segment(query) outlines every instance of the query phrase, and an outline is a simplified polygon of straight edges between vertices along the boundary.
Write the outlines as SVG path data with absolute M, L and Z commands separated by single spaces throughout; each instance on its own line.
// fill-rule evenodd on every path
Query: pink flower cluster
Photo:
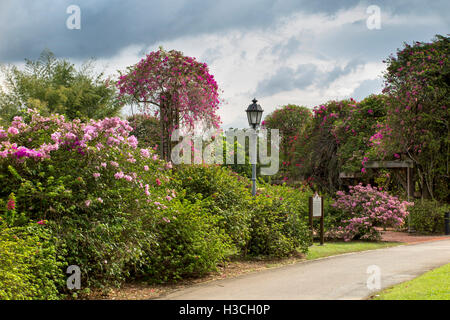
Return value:
M 180 123 L 192 128 L 196 122 L 206 120 L 217 128 L 221 120 L 216 113 L 220 103 L 217 84 L 213 76 L 209 72 L 208 66 L 204 63 L 199 62 L 194 58 L 185 56 L 180 52 L 172 50 L 166 53 L 163 49 L 150 53 L 138 63 L 128 69 L 128 74 L 120 76 L 117 86 L 121 96 L 128 95 L 140 102 L 159 107 L 154 114 L 159 114 L 161 120 L 169 122 L 169 132 L 173 131 L 177 125 L 175 119 L 169 119 L 176 112 L 179 116 Z
M 137 146 L 137 139 L 133 136 L 129 136 L 132 129 L 128 122 L 117 117 L 113 118 L 106 118 L 102 120 L 92 120 L 88 123 L 83 123 L 77 119 L 71 122 L 66 122 L 64 116 L 54 115 L 47 117 L 43 117 L 35 110 L 28 109 L 28 112 L 31 116 L 31 122 L 25 123 L 21 117 L 15 117 L 11 125 L 6 131 L 0 126 L 0 158 L 14 158 L 22 162 L 28 158 L 36 160 L 42 160 L 50 157 L 51 152 L 61 149 L 65 149 L 75 151 L 81 154 L 85 154 L 94 148 L 87 146 L 94 145 L 96 150 L 100 151 L 108 147 L 114 147 L 122 145 L 126 145 L 135 149 Z M 53 131 L 50 135 L 50 139 L 37 146 L 32 138 L 33 134 L 42 129 L 49 131 Z M 28 138 L 28 144 L 19 146 L 14 140 L 20 141 L 24 141 L 23 137 Z M 106 147 L 98 141 L 106 138 Z
M 41 116 L 36 110 L 28 109 L 29 118 L 26 123 L 21 117 L 16 117 L 7 130 L 0 127 L 0 162 L 6 161 L 17 166 L 26 161 L 46 161 L 57 155 L 56 159 L 60 159 L 61 153 L 70 153 L 62 158 L 69 158 L 74 156 L 81 157 L 94 164 L 95 169 L 89 173 L 96 183 L 110 175 L 119 180 L 134 184 L 139 187 L 148 199 L 150 195 L 148 182 L 152 180 L 155 187 L 162 185 L 163 177 L 148 177 L 144 178 L 137 172 L 149 172 L 151 164 L 158 166 L 161 170 L 155 172 L 163 171 L 162 168 L 170 169 L 172 164 L 159 159 L 152 149 L 138 149 L 138 141 L 135 136 L 131 135 L 132 128 L 127 121 L 116 118 L 106 118 L 102 120 L 94 120 L 84 123 L 77 119 L 72 121 L 66 121 L 62 115 L 52 115 L 48 117 Z M 90 207 L 92 200 L 85 200 L 85 207 Z
M 375 227 L 398 227 L 404 224 L 404 219 L 409 215 L 407 207 L 414 204 L 404 201 L 400 201 L 398 197 L 392 196 L 385 192 L 370 185 L 365 186 L 359 184 L 355 186 L 351 186 L 348 194 L 341 191 L 337 192 L 335 201 L 332 206 L 345 212 L 349 218 L 342 221 L 343 225 L 340 230 L 346 242 L 358 236 L 362 239 L 369 239 L 374 240 L 379 238 L 379 233 Z

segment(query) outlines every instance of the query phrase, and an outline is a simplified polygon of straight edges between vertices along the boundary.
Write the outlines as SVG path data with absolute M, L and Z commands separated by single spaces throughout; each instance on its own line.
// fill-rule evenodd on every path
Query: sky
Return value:
M 208 64 L 221 90 L 222 103 L 219 112 L 225 129 L 248 127 L 245 110 L 255 97 L 266 115 L 281 106 L 291 103 L 312 108 L 333 99 L 353 98 L 359 100 L 373 93 L 380 93 L 383 85 L 382 77 L 386 66 L 382 61 L 406 43 L 417 41 L 431 41 L 436 34 L 448 35 L 450 28 L 450 0 L 421 1 L 411 0 L 371 1 L 333 0 L 216 0 L 212 1 L 190 0 L 141 1 L 101 0 L 0 0 L 0 64 L 12 64 L 23 65 L 24 59 L 36 59 L 44 49 L 49 49 L 57 56 L 79 64 L 91 58 L 95 59 L 97 69 L 114 78 L 118 71 L 135 64 L 147 54 L 161 46 L 168 50 L 174 49 Z M 73 17 L 74 12 L 66 9 L 75 4 L 80 10 L 79 28 L 68 28 L 67 22 L 76 23 Z

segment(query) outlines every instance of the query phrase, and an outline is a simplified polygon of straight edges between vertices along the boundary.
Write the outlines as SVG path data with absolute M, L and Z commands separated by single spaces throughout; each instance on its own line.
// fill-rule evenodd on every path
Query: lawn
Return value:
M 310 247 L 308 253 L 306 257 L 307 260 L 311 260 L 345 253 L 356 252 L 368 250 L 378 249 L 390 247 L 403 244 L 399 242 L 375 242 L 357 241 L 345 242 L 326 242 L 321 246 L 317 243 Z
M 450 263 L 441 267 L 428 272 L 410 281 L 405 282 L 382 291 L 371 298 L 378 300 L 450 300 Z

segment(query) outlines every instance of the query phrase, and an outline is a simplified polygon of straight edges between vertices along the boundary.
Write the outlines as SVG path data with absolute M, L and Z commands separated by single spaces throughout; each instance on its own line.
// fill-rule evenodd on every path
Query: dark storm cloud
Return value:
M 304 64 L 295 69 L 287 67 L 283 67 L 279 68 L 273 76 L 258 83 L 256 91 L 256 95 L 263 97 L 269 96 L 283 91 L 289 91 L 298 88 L 305 88 L 312 84 L 317 74 L 317 67 L 312 64 Z
M 0 5 L 0 61 L 17 61 L 27 57 L 34 58 L 45 48 L 49 48 L 58 55 L 72 58 L 107 57 L 114 55 L 122 48 L 134 44 L 151 45 L 163 40 L 169 40 L 181 36 L 224 31 L 231 29 L 238 29 L 267 28 L 278 18 L 296 11 L 333 13 L 338 10 L 355 6 L 359 1 L 348 1 L 250 0 L 243 1 L 238 0 L 203 1 L 197 0 L 139 1 L 99 0 L 95 1 L 79 0 L 42 0 L 38 1 L 22 0 L 1 0 Z M 70 30 L 66 28 L 67 6 L 75 4 L 81 8 L 81 30 Z
M 313 84 L 322 89 L 328 87 L 333 82 L 341 77 L 346 75 L 356 70 L 360 66 L 364 64 L 361 60 L 353 60 L 343 66 L 335 66 L 332 70 L 327 72 L 321 71 L 313 64 L 304 64 L 300 65 L 295 69 L 287 67 L 280 67 L 273 76 L 258 83 L 256 91 L 258 96 L 264 97 L 279 93 L 279 92 L 288 91 L 296 89 L 304 90 L 309 86 Z
M 331 71 L 322 73 L 318 79 L 318 86 L 321 88 L 325 88 L 329 86 L 329 84 L 330 84 L 339 78 L 348 74 L 355 71 L 360 66 L 364 64 L 365 63 L 361 60 L 352 60 L 344 66 L 343 67 L 339 66 L 334 67 Z

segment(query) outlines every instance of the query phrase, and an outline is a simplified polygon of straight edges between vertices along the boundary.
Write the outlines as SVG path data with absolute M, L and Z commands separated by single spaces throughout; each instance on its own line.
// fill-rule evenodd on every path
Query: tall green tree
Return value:
M 64 59 L 57 59 L 51 51 L 45 49 L 38 60 L 26 60 L 25 67 L 22 69 L 14 65 L 2 66 L 1 71 L 4 82 L 0 87 L 0 116 L 3 122 L 8 122 L 26 108 L 36 108 L 43 114 L 57 113 L 63 114 L 69 119 L 81 118 L 86 119 L 99 119 L 118 115 L 122 106 L 117 97 L 115 85 L 109 83 L 109 79 L 105 79 L 103 74 L 94 72 L 93 60 L 86 62 L 82 67 L 78 68 L 72 63 Z
M 281 137 L 280 152 L 280 156 L 282 163 L 282 167 L 280 171 L 281 175 L 295 179 L 299 179 L 299 167 L 302 161 L 297 154 L 295 149 L 300 137 L 312 119 L 312 113 L 308 108 L 291 104 L 288 104 L 277 109 L 265 117 L 263 124 L 267 129 L 278 129 Z

